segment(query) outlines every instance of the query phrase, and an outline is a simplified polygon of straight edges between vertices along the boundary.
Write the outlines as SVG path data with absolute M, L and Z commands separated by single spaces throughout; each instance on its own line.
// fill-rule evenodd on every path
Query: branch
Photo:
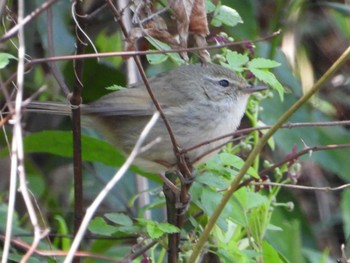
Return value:
M 348 188 L 350 188 L 350 184 L 345 184 L 340 186 L 334 187 L 316 187 L 299 185 L 295 185 L 279 183 L 271 182 L 252 182 L 251 185 L 264 186 L 276 186 L 280 187 L 296 189 L 318 191 L 323 191 L 327 192 L 332 191 L 337 191 L 342 190 Z
M 273 165 L 259 172 L 259 175 L 261 175 L 265 174 L 270 171 L 274 170 L 276 168 L 281 166 L 286 163 L 298 158 L 299 157 L 305 154 L 320 151 L 327 150 L 331 150 L 345 148 L 350 148 L 350 144 L 343 144 L 339 145 L 334 145 L 318 146 L 308 147 L 294 154 L 287 156 L 289 157 L 285 159 L 280 162 Z
M 85 59 L 109 57 L 117 56 L 124 57 L 133 57 L 142 55 L 153 54 L 162 54 L 175 53 L 197 51 L 205 49 L 211 50 L 223 48 L 224 47 L 244 45 L 248 42 L 254 43 L 264 41 L 268 39 L 273 38 L 281 33 L 278 31 L 266 37 L 260 38 L 253 40 L 249 40 L 233 42 L 219 45 L 212 45 L 205 47 L 181 48 L 178 49 L 162 50 L 134 51 L 107 52 L 103 53 L 99 53 L 97 54 L 93 53 L 81 55 L 71 55 L 51 57 L 33 59 L 28 63 L 31 67 L 36 64 L 44 63 L 52 61 L 60 61 L 76 59 Z
M 73 143 L 73 157 L 74 179 L 74 233 L 76 234 L 82 223 L 82 218 L 84 213 L 83 200 L 83 187 L 82 164 L 81 128 L 81 111 L 80 107 L 81 101 L 81 95 L 83 87 L 82 79 L 83 77 L 83 68 L 84 62 L 81 60 L 74 60 L 73 63 L 74 77 L 75 75 L 74 82 L 73 93 L 70 99 L 70 102 L 72 106 L 72 121 Z M 83 42 L 85 38 L 85 34 L 82 30 L 81 19 L 84 14 L 83 5 L 82 1 L 77 0 L 72 3 L 72 15 L 76 23 L 75 27 L 76 37 L 76 54 L 83 54 L 85 51 L 85 43 Z M 80 259 L 74 258 L 74 262 L 79 262 Z M 76 249 L 78 250 L 79 242 Z
M 273 127 L 274 126 L 269 125 L 265 126 L 255 127 L 243 129 L 214 138 L 188 148 L 182 150 L 183 153 L 186 153 L 201 147 L 210 143 L 218 141 L 222 139 L 231 137 L 236 136 L 241 136 L 241 135 L 250 133 L 254 131 L 259 131 L 269 129 Z M 321 122 L 317 122 L 289 123 L 281 126 L 280 128 L 287 129 L 306 127 L 318 127 L 339 126 L 346 126 L 350 125 L 350 120 L 345 120 L 347 121 L 341 121 Z M 203 154 L 204 156 L 210 152 Z M 242 137 L 238 138 L 236 139 L 242 139 L 240 138 Z

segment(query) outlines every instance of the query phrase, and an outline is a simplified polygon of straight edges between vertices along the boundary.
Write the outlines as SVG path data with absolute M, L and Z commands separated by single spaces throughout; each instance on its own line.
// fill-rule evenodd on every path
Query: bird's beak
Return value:
M 243 88 L 243 92 L 248 94 L 261 91 L 268 89 L 266 88 L 268 87 L 264 86 L 258 85 L 260 86 L 245 86 L 247 87 Z

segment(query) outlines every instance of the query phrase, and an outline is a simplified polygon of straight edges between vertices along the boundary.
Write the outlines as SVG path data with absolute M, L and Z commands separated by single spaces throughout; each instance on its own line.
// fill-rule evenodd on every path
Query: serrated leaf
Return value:
M 144 229 L 142 227 L 134 225 L 130 226 L 122 226 L 118 227 L 118 232 L 121 232 L 133 234 L 140 233 L 144 232 Z
M 255 58 L 250 61 L 249 60 L 248 67 L 249 69 L 254 68 L 260 68 L 258 69 L 267 68 L 274 68 L 280 66 L 281 64 L 273 60 L 262 58 Z
M 165 233 L 179 233 L 180 231 L 181 230 L 177 227 L 171 224 L 167 223 L 161 223 L 159 224 L 158 225 L 159 229 L 163 231 Z
M 0 69 L 2 69 L 6 67 L 9 63 L 10 59 L 18 60 L 17 59 L 17 58 L 10 54 L 6 53 L 0 53 Z
M 113 222 L 120 225 L 125 226 L 132 226 L 133 224 L 133 220 L 132 222 L 131 218 L 124 214 L 120 213 L 109 213 L 105 214 L 106 217 L 107 218 Z
M 180 228 L 179 230 L 177 227 L 167 223 L 158 223 L 150 220 L 139 218 L 136 220 L 142 224 L 140 225 L 146 225 L 146 230 L 148 234 L 152 239 L 156 239 L 167 233 L 176 233 L 180 232 Z
M 222 26 L 222 24 L 233 27 L 239 23 L 243 23 L 243 21 L 241 17 L 238 12 L 234 9 L 228 6 L 223 5 L 219 5 L 216 9 L 214 15 L 214 16 L 211 22 L 211 25 L 218 27 Z
M 157 239 L 161 237 L 164 233 L 161 229 L 158 228 L 156 224 L 153 223 L 153 225 L 151 222 L 147 224 L 146 229 L 149 236 L 153 239 Z
M 124 89 L 125 89 L 127 88 L 122 86 L 115 84 L 112 85 L 105 88 L 107 90 L 116 91 Z
M 241 54 L 235 51 L 228 51 L 226 55 L 226 59 L 228 63 L 228 67 L 232 69 L 234 71 L 242 72 L 244 70 L 242 66 L 243 66 L 249 61 L 249 57 L 247 55 Z
M 110 236 L 114 233 L 118 231 L 118 228 L 115 227 L 108 224 L 107 223 L 104 219 L 100 217 L 95 217 L 90 223 L 88 227 L 89 231 L 90 231 L 95 234 L 102 235 Z
M 280 98 L 282 102 L 284 98 L 284 89 L 282 85 L 276 78 L 274 74 L 266 70 L 259 69 L 255 68 L 250 68 L 250 70 L 255 77 L 261 81 L 269 85 L 279 93 Z
M 239 170 L 242 168 L 245 162 L 239 157 L 230 153 L 226 153 L 224 152 L 219 154 L 220 159 L 223 165 L 232 166 L 236 169 Z M 253 177 L 258 179 L 260 178 L 256 170 L 251 167 L 250 166 L 246 174 L 248 174 Z

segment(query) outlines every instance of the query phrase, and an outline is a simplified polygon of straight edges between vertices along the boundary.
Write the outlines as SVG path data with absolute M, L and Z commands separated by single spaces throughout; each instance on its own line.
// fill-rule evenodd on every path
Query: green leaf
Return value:
M 264 240 L 262 245 L 263 253 L 263 262 L 268 263 L 284 263 L 289 261 L 286 261 L 282 258 L 281 258 L 279 254 L 270 244 L 265 241 Z
M 107 223 L 104 219 L 100 217 L 95 217 L 90 223 L 88 227 L 89 231 L 90 231 L 95 234 L 102 235 L 110 236 L 114 233 L 117 232 L 118 228 L 115 227 L 108 224 Z
M 131 226 L 133 225 L 133 221 L 127 215 L 120 213 L 109 213 L 105 214 L 106 217 L 107 218 L 113 222 L 120 225 L 127 226 Z
M 266 68 L 274 68 L 280 66 L 281 64 L 273 60 L 262 58 L 255 58 L 250 61 L 249 60 L 248 67 L 249 69 L 254 68 L 261 68 L 259 69 Z
M 49 153 L 64 157 L 72 157 L 73 155 L 72 144 L 73 146 L 72 137 L 72 131 L 41 131 L 43 132 L 33 133 L 24 137 L 24 148 L 26 153 Z M 82 135 L 82 148 L 83 152 L 82 155 L 83 161 L 100 162 L 106 165 L 114 167 L 119 167 L 124 164 L 125 159 L 124 155 L 116 148 L 112 145 L 105 141 L 84 135 Z M 145 172 L 132 165 L 131 170 L 135 172 L 139 173 L 152 179 L 152 180 L 159 181 L 159 176 L 154 175 Z M 0 151 L 0 157 L 5 157 L 8 153 L 6 148 Z
M 265 83 L 269 85 L 279 93 L 280 98 L 282 102 L 284 98 L 284 89 L 281 83 L 276 79 L 275 75 L 267 70 L 265 70 L 254 68 L 249 68 L 249 69 L 253 74 L 256 78 Z
M 58 224 L 58 228 L 57 230 L 58 234 L 63 236 L 65 235 L 69 235 L 69 230 L 67 224 L 67 223 L 64 218 L 60 215 L 55 215 L 54 219 L 56 220 Z M 69 249 L 71 245 L 71 240 L 70 238 L 62 237 L 57 237 L 59 238 L 55 238 L 53 243 L 57 245 L 57 247 L 60 243 L 62 247 L 62 249 L 66 250 L 70 250 Z
M 6 53 L 0 53 L 0 69 L 2 69 L 6 67 L 9 63 L 10 59 L 18 60 L 17 59 L 17 58 L 10 54 Z
M 223 24 L 229 26 L 233 27 L 239 23 L 243 23 L 243 21 L 238 12 L 234 9 L 228 6 L 223 5 L 219 5 L 216 9 L 214 15 L 214 16 L 211 22 L 211 25 L 218 27 L 222 26 Z
M 220 159 L 223 165 L 228 166 L 233 166 L 236 170 L 240 170 L 243 166 L 245 162 L 244 161 L 244 160 L 239 157 L 235 155 L 230 153 L 223 152 L 219 154 Z M 253 177 L 258 179 L 260 178 L 256 170 L 251 167 L 250 167 L 246 173 Z
M 43 132 L 34 133 L 29 135 L 24 138 L 24 148 L 26 153 L 49 153 L 54 154 L 65 157 L 72 157 L 73 155 L 72 144 L 73 146 L 72 136 L 72 132 L 62 131 L 41 131 Z M 122 165 L 125 158 L 117 149 L 108 143 L 104 141 L 84 135 L 82 135 L 82 141 L 83 157 L 82 155 L 84 161 L 95 161 L 103 163 L 107 165 L 114 166 Z
M 163 62 L 169 57 L 172 61 L 178 65 L 181 65 L 185 63 L 185 62 L 180 56 L 178 53 L 166 53 L 162 54 L 149 54 L 146 56 L 149 61 L 152 61 L 152 64 L 157 64 Z M 151 37 L 144 37 L 158 50 L 163 50 L 165 51 L 173 49 L 168 45 L 165 43 Z M 165 56 L 165 60 L 164 58 Z
M 344 236 L 349 237 L 350 235 L 350 189 L 346 189 L 342 192 L 341 199 L 341 206 L 342 216 L 343 222 Z
M 226 59 L 228 63 L 228 65 L 227 66 L 234 71 L 242 72 L 244 70 L 243 66 L 249 61 L 249 57 L 246 55 L 240 54 L 237 52 L 228 50 L 226 55 Z M 225 66 L 224 64 L 223 66 Z
M 210 13 L 215 11 L 216 7 L 212 2 L 211 0 L 206 0 L 205 4 L 206 8 L 206 13 Z
M 232 220 L 235 223 L 242 226 L 246 226 L 246 221 L 243 209 L 239 204 L 235 198 L 226 205 L 223 211 L 218 219 L 216 223 L 223 231 L 228 231 L 228 220 Z M 212 190 L 208 188 L 203 187 L 200 198 L 200 202 L 197 203 L 202 209 L 205 213 L 209 218 L 213 213 L 222 199 L 222 194 L 218 192 Z
M 16 235 L 17 234 L 28 234 L 30 233 L 26 230 L 20 227 L 20 223 L 18 215 L 15 210 L 13 215 L 12 226 L 12 233 Z M 0 222 L 6 222 L 8 210 L 8 205 L 3 202 L 0 202 Z M 1 232 L 5 232 L 6 226 L 6 224 L 0 224 L 0 230 Z
M 147 224 L 146 229 L 149 236 L 153 239 L 157 239 L 161 237 L 164 233 L 161 229 L 159 229 L 157 225 L 155 223 L 151 223 L 151 222 Z
M 116 91 L 125 89 L 127 88 L 122 86 L 115 84 L 112 85 L 105 88 L 107 90 Z
M 158 225 L 159 229 L 163 231 L 165 233 L 179 233 L 180 231 L 181 230 L 177 227 L 171 224 L 167 223 L 161 223 L 159 224 Z
M 224 178 L 220 177 L 219 177 L 215 174 L 210 172 L 206 172 L 202 174 L 200 174 L 197 176 L 196 177 L 196 181 L 202 184 L 210 186 L 215 188 L 222 189 L 226 188 L 228 185 L 227 181 Z
M 162 236 L 163 234 L 168 233 L 176 233 L 180 232 L 180 229 L 175 226 L 172 225 L 167 223 L 157 223 L 157 222 L 141 218 L 138 218 L 137 220 L 141 225 L 145 225 L 146 226 L 146 230 L 148 234 L 152 239 L 156 239 Z
M 268 224 L 266 228 L 267 230 L 274 231 L 283 231 L 283 229 L 282 228 L 272 224 Z
M 248 189 L 244 188 L 240 188 L 242 189 L 237 190 L 235 194 L 235 196 L 239 201 L 244 209 L 246 210 L 254 208 L 259 206 L 265 203 L 268 203 L 269 201 L 267 197 L 262 195 L 258 193 L 248 191 Z
M 249 228 L 253 238 L 258 244 L 261 244 L 264 235 L 266 230 L 267 224 L 268 226 L 269 221 L 268 212 L 269 214 L 268 208 L 268 204 L 263 204 L 263 205 L 256 207 L 253 208 L 249 214 Z
M 94 41 L 96 43 L 97 49 L 101 52 L 114 52 L 117 50 L 122 50 L 123 46 L 123 42 L 122 37 L 120 31 L 116 31 L 116 33 L 111 34 L 105 29 L 100 32 Z M 107 62 L 112 66 L 116 68 L 120 66 L 123 61 L 122 57 L 118 56 L 110 56 L 112 57 L 107 57 L 103 58 L 102 62 Z
M 7 262 L 22 262 L 23 260 L 23 255 L 11 253 L 9 253 L 9 258 L 8 256 L 9 261 Z M 41 263 L 43 262 L 42 259 L 37 258 L 33 257 L 32 257 L 27 260 L 26 259 L 26 263 Z
M 150 64 L 154 64 L 153 65 L 162 63 L 166 61 L 169 57 L 168 55 L 164 54 L 147 54 L 146 56 L 147 60 Z

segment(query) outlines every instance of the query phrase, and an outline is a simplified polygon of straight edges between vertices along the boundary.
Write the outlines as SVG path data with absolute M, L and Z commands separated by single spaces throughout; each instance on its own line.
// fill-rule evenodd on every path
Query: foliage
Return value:
M 321 127 L 315 126 L 280 130 L 276 133 L 250 168 L 236 191 L 219 217 L 202 254 L 214 254 L 223 262 L 326 262 L 340 257 L 340 242 L 344 244 L 350 233 L 349 218 L 349 190 L 343 190 L 341 194 L 283 189 L 279 186 L 262 186 L 257 183 L 268 182 L 322 186 L 345 184 L 349 181 L 348 148 L 320 151 L 294 158 L 269 171 L 271 166 L 296 154 L 305 147 L 348 144 L 349 130 L 341 126 Z M 243 125 L 255 127 L 272 124 L 314 84 L 314 78 L 319 78 L 343 50 L 343 44 L 350 35 L 350 29 L 347 23 L 349 8 L 345 5 L 328 1 L 312 5 L 302 0 L 281 1 L 222 1 L 216 5 L 207 0 L 207 9 L 212 35 L 210 44 L 226 43 L 243 40 L 242 45 L 211 51 L 213 60 L 233 70 L 256 86 L 263 82 L 270 90 L 251 96 Z M 151 262 L 162 262 L 165 258 L 168 234 L 180 233 L 182 237 L 181 256 L 185 262 L 191 254 L 194 244 L 223 197 L 224 192 L 236 177 L 248 154 L 266 131 L 261 130 L 249 133 L 237 143 L 229 143 L 224 150 L 205 163 L 196 167 L 195 178 L 190 190 L 192 199 L 187 214 L 185 227 L 180 229 L 165 222 L 163 214 L 165 203 L 159 178 L 134 167 L 111 192 L 89 226 L 88 238 L 83 244 L 82 250 L 112 258 L 122 258 L 152 244 L 151 248 L 138 255 L 136 262 L 146 262 L 148 256 Z M 71 246 L 72 214 L 71 159 L 73 155 L 71 134 L 70 127 L 68 118 L 44 118 L 29 114 L 24 140 L 27 180 L 40 212 L 41 224 L 49 227 L 56 236 L 49 240 L 41 240 L 39 250 L 66 250 Z M 85 199 L 89 204 L 125 159 L 117 150 L 92 130 L 85 130 L 82 139 Z M 345 66 L 321 92 L 289 119 L 294 123 L 315 123 L 349 119 L 349 74 Z M 100 60 L 88 60 L 84 61 L 83 96 L 84 103 L 93 100 L 111 90 L 123 89 L 126 83 L 120 56 Z M 123 44 L 121 33 L 115 27 L 112 14 L 104 8 L 87 30 L 100 52 L 121 51 Z M 39 95 L 38 100 L 64 100 L 57 83 L 44 65 L 35 65 L 26 75 L 25 92 L 30 97 L 41 85 L 48 85 L 47 90 Z M 73 49 L 73 34 L 66 16 L 70 2 L 53 5 L 56 54 L 70 54 Z M 41 16 L 26 34 L 26 46 L 28 55 L 49 56 L 45 16 Z M 146 71 L 150 76 L 186 62 L 177 52 L 145 55 Z M 6 42 L 0 55 L 1 82 L 7 81 L 16 69 L 16 51 L 10 42 Z M 33 231 L 25 209 L 18 207 L 13 224 L 13 234 L 23 237 L 24 242 L 31 243 L 33 238 L 27 235 Z M 149 203 L 141 207 L 137 203 L 144 193 L 137 193 L 133 173 L 141 174 L 150 179 Z M 141 42 L 145 50 L 171 50 L 172 46 L 147 35 Z M 56 64 L 67 83 L 73 83 L 72 61 L 67 61 Z M 1 191 L 0 218 L 5 223 L 7 210 L 7 188 Z M 5 171 L 8 152 L 5 133 L 1 137 L 0 155 L 4 161 L 0 166 Z M 24 251 L 14 245 L 9 258 L 15 262 L 20 261 Z M 251 41 L 283 28 L 279 36 L 256 43 Z M 86 4 L 87 13 L 95 10 L 97 6 Z M 27 2 L 27 10 L 35 10 L 36 4 Z M 86 262 L 101 262 L 101 258 L 90 257 Z M 33 255 L 30 262 L 38 262 L 41 257 Z M 9 28 L 14 25 L 7 21 L 4 27 Z M 7 128 L 6 135 L 12 137 L 11 130 Z M 329 49 L 330 41 L 338 44 Z M 194 54 L 190 62 L 197 62 Z

